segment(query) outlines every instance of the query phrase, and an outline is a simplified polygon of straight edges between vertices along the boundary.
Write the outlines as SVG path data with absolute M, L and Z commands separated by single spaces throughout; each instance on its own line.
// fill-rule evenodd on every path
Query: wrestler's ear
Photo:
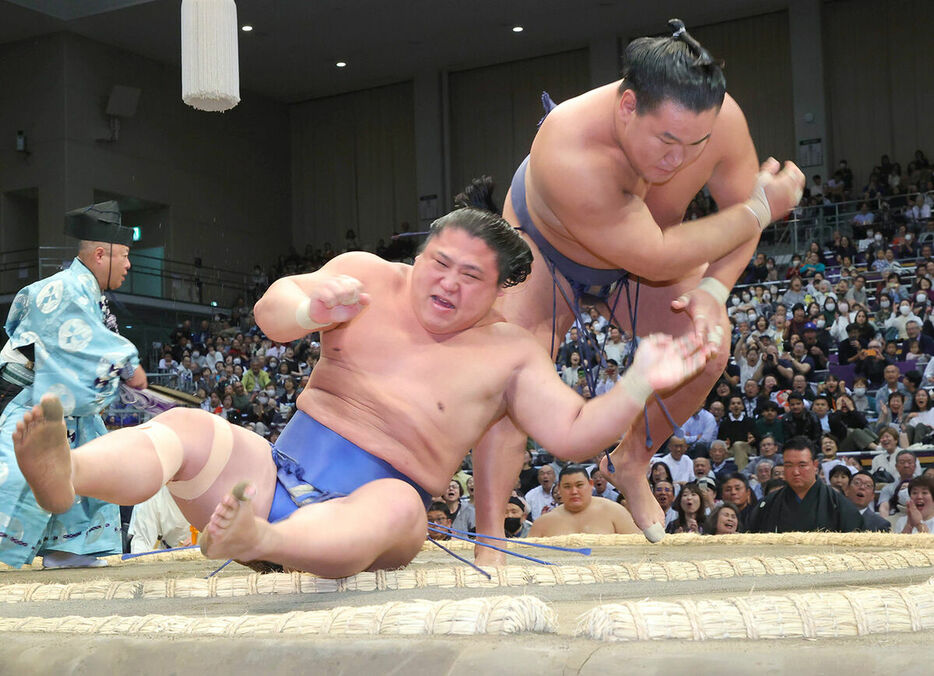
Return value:
M 619 104 L 619 110 L 624 122 L 628 122 L 636 114 L 637 100 L 636 93 L 631 89 L 625 89 L 621 96 Z

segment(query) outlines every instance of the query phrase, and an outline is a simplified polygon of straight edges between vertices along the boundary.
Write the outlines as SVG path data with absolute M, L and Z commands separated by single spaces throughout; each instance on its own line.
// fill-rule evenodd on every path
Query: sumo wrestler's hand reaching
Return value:
M 675 338 L 665 334 L 652 334 L 640 340 L 635 355 L 634 361 L 627 375 L 642 382 L 653 391 L 663 391 L 679 386 L 699 373 L 707 363 L 705 344 L 692 332 L 681 337 Z
M 364 292 L 362 282 L 350 275 L 336 274 L 318 280 L 305 301 L 300 304 L 296 312 L 296 319 L 303 328 L 318 328 L 332 324 L 346 322 L 358 315 L 370 302 L 370 295 Z

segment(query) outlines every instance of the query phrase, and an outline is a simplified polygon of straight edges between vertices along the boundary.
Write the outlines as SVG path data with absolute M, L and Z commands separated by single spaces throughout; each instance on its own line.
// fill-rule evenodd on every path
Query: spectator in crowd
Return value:
M 914 533 L 934 533 L 934 479 L 924 476 L 913 478 L 908 486 L 909 498 L 906 508 L 908 512 L 896 521 L 892 532 L 909 534 Z
M 881 411 L 876 423 L 876 429 L 881 433 L 882 428 L 892 427 L 897 430 L 901 430 L 903 425 L 907 422 L 904 409 L 905 403 L 905 396 L 900 392 L 893 392 L 888 395 L 888 406 L 884 405 L 880 405 Z M 877 402 L 879 395 L 877 394 Z
M 719 400 L 714 400 L 707 405 L 707 410 L 713 417 L 718 429 L 724 417 L 725 417 L 726 409 L 725 405 Z
M 744 382 L 742 399 L 745 411 L 747 415 L 751 420 L 755 421 L 757 416 L 761 415 L 762 409 L 770 399 L 761 395 L 761 389 L 757 379 L 749 379 Z
M 750 516 L 755 509 L 756 503 L 749 485 L 749 479 L 743 474 L 739 472 L 728 475 L 721 485 L 721 494 L 724 501 L 732 503 L 737 507 L 741 522 L 745 525 L 748 525 Z
M 457 530 L 468 532 L 474 532 L 476 528 L 475 519 L 475 510 L 473 505 L 469 503 L 463 503 L 461 499 L 464 497 L 464 487 L 459 481 L 452 479 L 449 483 L 449 485 L 443 496 L 444 501 L 447 506 L 451 521 L 451 527 Z
M 884 470 L 895 480 L 899 473 L 896 467 L 896 463 L 897 455 L 900 450 L 899 445 L 899 433 L 897 429 L 893 427 L 883 427 L 879 432 L 878 446 L 881 448 L 882 452 L 877 454 L 873 459 L 870 471 L 875 475 L 877 471 Z M 921 470 L 920 463 L 916 461 L 915 467 L 912 476 L 917 476 L 921 474 Z
M 269 384 L 270 380 L 269 373 L 262 369 L 263 361 L 258 358 L 251 359 L 250 368 L 244 375 L 242 379 L 243 387 L 248 394 L 263 389 Z
M 760 455 L 756 458 L 752 460 L 743 468 L 742 472 L 748 476 L 757 476 L 758 470 L 758 464 L 763 461 L 769 461 L 772 467 L 783 464 L 783 457 L 779 445 L 773 436 L 768 435 L 761 438 L 759 447 Z
M 641 532 L 626 509 L 614 501 L 606 500 L 594 500 L 592 493 L 594 486 L 584 466 L 571 464 L 562 469 L 558 479 L 557 488 L 560 495 L 560 506 L 544 514 L 534 522 L 529 532 L 530 537 L 553 536 L 580 533 L 610 534 L 615 533 L 633 534 Z
M 451 538 L 449 529 L 452 525 L 450 513 L 446 503 L 442 501 L 437 501 L 430 504 L 427 511 L 427 518 L 429 525 L 427 537 L 433 540 L 447 540 Z
M 710 447 L 709 452 L 711 467 L 711 471 L 718 481 L 722 482 L 727 477 L 737 472 L 737 463 L 732 459 L 728 457 L 728 450 L 726 444 L 723 440 L 715 440 Z
M 768 459 L 762 459 L 755 465 L 755 472 L 750 481 L 750 487 L 753 492 L 755 499 L 761 499 L 764 495 L 764 487 L 767 482 L 771 480 L 771 472 L 774 466 L 773 461 Z
M 793 315 L 800 304 L 800 310 L 803 316 L 804 307 L 803 304 L 806 298 L 806 294 L 803 288 L 803 283 L 800 276 L 795 275 L 790 281 L 787 289 L 781 298 L 781 302 L 788 307 L 792 307 Z
M 692 482 L 684 485 L 675 502 L 675 507 L 678 517 L 665 528 L 668 533 L 690 533 L 701 534 L 703 523 L 707 516 L 702 495 L 697 484 Z
M 529 505 L 529 517 L 533 522 L 539 518 L 541 514 L 554 508 L 556 504 L 552 496 L 552 489 L 555 483 L 555 471 L 551 465 L 543 465 L 538 470 L 537 476 L 539 485 L 526 493 L 525 498 Z
M 660 461 L 668 467 L 675 484 L 681 486 L 695 479 L 692 459 L 686 455 L 687 447 L 687 443 L 680 434 L 680 430 L 676 430 L 676 432 L 668 441 L 667 445 L 668 453 L 661 457 Z
M 780 406 L 774 401 L 769 400 L 760 406 L 760 416 L 755 420 L 756 430 L 756 435 L 760 439 L 759 448 L 760 454 L 762 451 L 762 441 L 767 435 L 780 445 L 784 440 L 784 422 L 779 418 Z
M 846 491 L 846 497 L 856 506 L 863 518 L 863 526 L 862 530 L 876 532 L 887 532 L 891 530 L 891 523 L 886 519 L 880 516 L 874 511 L 875 491 L 875 482 L 870 473 L 862 470 L 851 476 L 849 485 Z
M 754 454 L 753 450 L 757 444 L 755 421 L 747 415 L 742 396 L 734 394 L 729 401 L 729 414 L 721 423 L 718 432 L 718 438 L 726 442 L 733 457 L 748 457 Z
M 651 466 L 648 478 L 650 483 L 654 485 L 658 481 L 667 481 L 677 488 L 677 484 L 673 480 L 671 471 L 669 467 L 666 463 L 660 461 L 656 461 Z
M 511 496 L 506 506 L 505 519 L 505 536 L 508 538 L 527 538 L 533 523 L 527 519 L 527 515 L 526 506 L 519 497 Z
M 820 433 L 820 426 L 813 414 L 805 409 L 803 396 L 796 392 L 792 392 L 787 399 L 789 410 L 782 417 L 784 428 L 784 436 L 786 440 L 799 436 L 803 436 L 816 442 Z
M 917 475 L 918 461 L 913 452 L 907 449 L 897 450 L 895 457 L 895 480 L 882 488 L 878 498 L 880 515 L 887 517 L 905 511 L 905 507 L 909 500 L 908 482 Z
M 531 451 L 526 449 L 524 457 L 524 461 L 518 477 L 519 490 L 522 495 L 526 495 L 529 491 L 538 486 L 538 469 L 533 466 L 533 456 Z
M 713 509 L 710 514 L 705 523 L 703 532 L 706 534 L 717 535 L 732 534 L 743 531 L 739 510 L 735 505 L 727 501 L 724 501 Z
M 619 382 L 620 378 L 618 367 L 618 363 L 612 359 L 608 359 L 605 366 L 602 370 L 595 388 L 595 394 L 599 396 L 606 393 L 611 389 Z
M 716 438 L 719 424 L 712 414 L 701 406 L 682 426 L 681 431 L 688 448 L 688 455 L 693 458 L 707 456 L 710 444 Z
M 239 412 L 244 414 L 249 412 L 251 402 L 250 397 L 246 392 L 242 382 L 237 382 L 233 384 L 233 391 L 234 393 L 232 401 L 233 408 Z
M 593 496 L 608 499 L 614 502 L 618 502 L 619 494 L 613 486 L 609 484 L 606 476 L 600 471 L 599 467 L 594 467 L 591 471 L 590 476 L 593 483 Z
M 617 325 L 611 325 L 604 343 L 603 344 L 603 353 L 607 361 L 612 360 L 618 364 L 623 364 L 630 351 L 630 342 L 624 336 Z
M 788 356 L 794 376 L 801 375 L 809 382 L 815 381 L 817 366 L 814 358 L 809 353 L 803 340 L 795 340 L 792 345 L 792 353 Z M 812 331 L 816 328 L 813 322 L 805 322 L 802 328 L 802 332 Z
M 864 415 L 868 414 L 875 415 L 875 401 L 869 391 L 867 380 L 863 377 L 858 376 L 853 380 L 852 400 L 856 411 Z
M 572 351 L 568 358 L 568 363 L 563 366 L 561 373 L 562 380 L 579 394 L 583 396 L 589 395 L 589 390 L 586 377 L 586 368 L 581 359 L 580 353 L 576 351 Z
M 783 449 L 786 487 L 766 496 L 757 506 L 747 527 L 753 532 L 808 532 L 820 530 L 843 532 L 851 532 L 862 528 L 863 520 L 856 507 L 836 491 L 817 479 L 820 465 L 812 441 L 805 437 L 792 437 Z
M 698 481 L 702 478 L 710 476 L 709 477 L 713 478 L 712 465 L 709 457 L 700 456 L 693 459 L 693 467 L 695 476 Z
M 577 326 L 573 326 L 569 329 L 567 341 L 559 347 L 558 358 L 558 362 L 564 364 L 570 364 L 570 357 L 572 352 L 577 352 L 584 367 L 590 367 L 594 365 L 594 358 L 593 351 L 587 344 L 580 334 L 580 330 Z
M 839 421 L 831 419 L 831 401 L 828 395 L 822 394 L 816 396 L 812 404 L 811 411 L 817 421 L 821 433 L 833 433 L 837 439 L 845 437 L 846 433 L 846 429 Z
M 675 498 L 675 491 L 673 483 L 668 480 L 659 480 L 652 483 L 653 494 L 664 512 L 666 516 L 665 523 L 666 528 L 671 523 L 676 520 L 678 515 L 676 510 L 672 508 Z
M 827 484 L 845 496 L 848 488 L 851 478 L 851 473 L 849 468 L 843 464 L 834 466 L 830 471 Z

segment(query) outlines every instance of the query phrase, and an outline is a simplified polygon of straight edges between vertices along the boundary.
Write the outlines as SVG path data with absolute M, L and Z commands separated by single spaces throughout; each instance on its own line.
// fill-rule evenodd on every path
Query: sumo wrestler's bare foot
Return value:
M 71 478 L 72 469 L 70 448 L 60 400 L 52 394 L 42 396 L 39 404 L 28 411 L 17 425 L 12 437 L 18 464 L 38 503 L 44 509 L 53 513 L 65 513 L 74 505 L 75 494 Z
M 241 482 L 235 486 L 231 492 L 224 497 L 215 509 L 199 540 L 201 551 L 205 557 L 215 559 L 232 559 L 251 561 L 263 558 L 262 545 L 270 524 L 264 520 L 256 518 L 253 512 L 251 502 L 256 493 L 255 487 L 247 482 Z
M 475 563 L 480 566 L 493 567 L 501 567 L 506 565 L 506 554 L 480 545 L 475 545 Z M 505 546 L 498 543 L 494 543 L 498 546 Z
M 623 448 L 615 451 L 610 455 L 616 472 L 610 473 L 607 468 L 607 457 L 603 458 L 600 465 L 601 471 L 608 477 L 610 481 L 626 498 L 626 506 L 636 524 L 650 542 L 655 543 L 661 540 L 665 535 L 665 514 L 653 493 L 646 477 L 647 463 L 632 459 L 635 454 L 629 449 Z

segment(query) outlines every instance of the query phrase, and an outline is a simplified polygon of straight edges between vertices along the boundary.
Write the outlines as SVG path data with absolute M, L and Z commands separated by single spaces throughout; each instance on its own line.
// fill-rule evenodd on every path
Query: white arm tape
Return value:
M 313 321 L 309 315 L 310 304 L 311 302 L 310 298 L 306 298 L 297 305 L 295 312 L 295 319 L 300 327 L 309 331 L 313 331 L 324 326 Z
M 772 221 L 770 205 L 764 191 L 764 185 L 769 176 L 766 172 L 760 173 L 755 187 L 750 197 L 743 205 L 753 213 L 759 224 L 760 230 L 763 230 Z
M 729 289 L 721 282 L 717 279 L 712 277 L 704 277 L 699 284 L 697 288 L 705 291 L 718 301 L 721 305 L 725 305 L 729 296 Z
M 646 379 L 630 370 L 626 374 L 625 382 L 626 392 L 640 405 L 644 405 L 648 398 L 655 392 Z

